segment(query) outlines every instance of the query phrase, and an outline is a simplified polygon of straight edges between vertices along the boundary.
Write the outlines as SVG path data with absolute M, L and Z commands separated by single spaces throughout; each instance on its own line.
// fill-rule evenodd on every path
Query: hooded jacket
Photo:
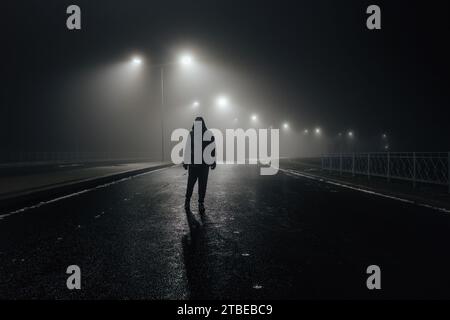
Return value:
M 184 149 L 184 164 L 198 166 L 210 166 L 216 163 L 215 143 L 215 139 L 211 131 L 207 129 L 205 122 L 202 117 L 197 117 L 188 136 L 186 141 L 186 145 Z M 201 122 L 201 134 L 199 131 L 195 137 L 195 126 L 196 122 Z M 198 159 L 195 159 L 195 151 L 197 145 L 201 145 L 201 150 L 199 147 L 198 151 L 202 150 L 201 151 L 201 159 L 198 154 Z M 207 149 L 206 156 L 205 153 L 205 149 Z

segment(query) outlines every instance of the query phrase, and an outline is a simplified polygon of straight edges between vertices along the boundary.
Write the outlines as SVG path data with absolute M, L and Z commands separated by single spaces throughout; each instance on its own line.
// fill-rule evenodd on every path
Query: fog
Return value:
M 326 150 L 327 140 L 326 135 L 310 136 L 303 133 L 304 128 L 289 123 L 289 129 L 284 129 L 282 125 L 289 122 L 290 115 L 282 112 L 280 106 L 265 102 L 258 93 L 264 88 L 259 88 L 257 79 L 252 74 L 242 74 L 238 71 L 215 64 L 210 60 L 196 60 L 192 65 L 185 67 L 175 62 L 164 66 L 154 65 L 142 55 L 131 54 L 123 57 L 122 61 L 112 61 L 108 64 L 92 65 L 67 75 L 58 82 L 49 83 L 46 87 L 50 94 L 46 100 L 50 103 L 57 116 L 46 120 L 46 126 L 56 128 L 57 138 L 41 140 L 34 145 L 35 150 L 41 151 L 80 152 L 92 152 L 107 153 L 114 157 L 129 157 L 139 155 L 152 159 L 161 159 L 161 126 L 164 125 L 164 138 L 165 160 L 169 159 L 171 147 L 176 143 L 170 141 L 171 132 L 178 128 L 190 129 L 195 117 L 200 116 L 204 117 L 208 127 L 221 130 L 225 134 L 225 129 L 248 128 L 280 129 L 280 156 L 285 157 L 318 155 Z M 162 105 L 161 74 L 161 67 L 163 67 L 164 93 L 164 105 Z M 137 65 L 132 62 L 137 55 L 143 62 Z M 217 100 L 221 97 L 227 101 L 222 107 Z M 257 116 L 257 121 L 252 120 L 252 116 Z
M 104 153 L 102 157 L 144 157 L 150 159 L 161 159 L 163 127 L 165 158 L 170 156 L 170 133 L 177 128 L 190 128 L 195 116 L 203 115 L 209 128 L 280 128 L 280 156 L 285 157 L 309 157 L 328 152 L 390 151 L 436 151 L 449 149 L 447 72 L 448 54 L 443 38 L 446 11 L 412 5 L 404 6 L 391 1 L 383 4 L 387 26 L 379 33 L 368 33 L 364 22 L 365 12 L 357 0 L 354 6 L 342 6 L 331 0 L 287 2 L 277 6 L 252 0 L 235 6 L 226 1 L 177 2 L 174 11 L 174 3 L 164 2 L 100 0 L 96 1 L 78 0 L 82 13 L 82 30 L 68 31 L 65 24 L 67 1 L 46 2 L 32 0 L 25 2 L 7 2 L 2 30 L 3 49 L 1 53 L 2 71 L 0 134 L 2 159 L 16 159 L 11 155 L 37 152 Z M 190 53 L 194 63 L 187 68 L 178 64 L 179 56 Z M 401 16 L 420 18 L 406 32 Z M 164 105 L 161 93 L 161 63 L 164 67 Z M 225 97 L 228 103 L 221 106 L 217 104 L 217 97 Z M 132 64 L 133 57 L 140 57 L 141 64 Z

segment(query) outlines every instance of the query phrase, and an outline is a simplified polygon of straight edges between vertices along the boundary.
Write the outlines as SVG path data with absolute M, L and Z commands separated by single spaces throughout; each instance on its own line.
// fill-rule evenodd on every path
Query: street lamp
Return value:
M 255 114 L 251 116 L 251 120 L 254 122 L 258 121 L 257 120 L 257 114 L 256 116 Z
M 283 128 L 287 130 L 288 128 L 289 130 L 289 125 L 287 122 L 283 124 Z
M 309 134 L 309 130 L 308 129 L 304 129 L 303 133 L 306 135 Z
M 348 134 L 349 137 L 352 138 L 353 138 L 354 134 L 353 131 L 349 131 Z
M 194 101 L 192 104 L 193 108 L 198 108 L 200 105 L 201 104 L 197 101 Z
M 131 63 L 133 65 L 138 66 L 142 64 L 142 58 L 138 56 L 134 56 L 133 58 L 132 56 Z
M 315 130 L 315 134 L 318 135 L 320 135 L 322 131 L 321 132 L 321 128 L 317 127 Z
M 193 63 L 193 57 L 191 55 L 187 54 L 184 54 L 180 56 L 179 61 L 182 66 L 191 66 Z
M 229 105 L 229 101 L 227 97 L 225 96 L 219 96 L 218 98 L 217 96 L 216 102 L 217 106 L 218 106 L 223 109 L 227 107 Z

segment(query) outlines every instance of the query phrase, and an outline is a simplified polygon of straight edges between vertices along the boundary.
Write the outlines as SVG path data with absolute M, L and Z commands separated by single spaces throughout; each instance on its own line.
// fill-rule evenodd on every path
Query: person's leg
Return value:
M 199 195 L 199 204 L 201 204 L 203 205 L 206 193 L 207 184 L 209 169 L 210 168 L 206 166 L 201 168 L 199 175 L 198 189 Z
M 193 189 L 197 179 L 197 170 L 191 166 L 189 166 L 188 171 L 188 179 L 186 193 L 185 203 L 185 207 L 187 207 L 189 206 L 191 197 L 192 197 Z

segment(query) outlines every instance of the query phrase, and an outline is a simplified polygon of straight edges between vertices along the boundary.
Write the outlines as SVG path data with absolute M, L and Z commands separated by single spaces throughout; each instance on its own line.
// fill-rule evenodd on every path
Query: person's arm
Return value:
M 214 148 L 211 153 L 212 157 L 214 160 L 213 165 L 212 163 L 211 168 L 213 171 L 216 167 L 216 150 L 215 139 L 213 135 L 210 142 L 214 144 Z

